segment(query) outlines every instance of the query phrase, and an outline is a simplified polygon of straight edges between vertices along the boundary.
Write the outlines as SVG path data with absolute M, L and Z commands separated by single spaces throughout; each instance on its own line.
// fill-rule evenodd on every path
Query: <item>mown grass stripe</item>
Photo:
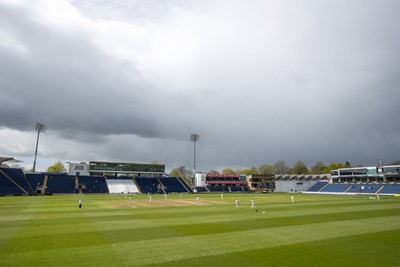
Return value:
M 271 248 L 251 249 L 243 251 L 237 251 L 224 254 L 191 258 L 175 261 L 171 261 L 146 265 L 148 267 L 156 266 L 160 267 L 201 266 L 215 267 L 226 266 L 236 267 L 249 266 L 255 267 L 274 266 L 354 266 L 375 267 L 400 266 L 400 257 L 395 253 L 387 253 L 400 245 L 400 230 L 378 232 L 355 235 L 305 242 L 273 247 Z
M 207 235 L 208 236 L 192 236 L 122 243 L 117 243 L 113 245 L 121 255 L 126 255 L 127 262 L 134 263 L 140 263 L 140 265 L 155 264 L 172 261 L 200 257 L 205 257 L 249 250 L 271 248 L 279 246 L 316 241 L 341 237 L 400 229 L 399 221 L 400 216 L 394 216 L 390 217 L 366 219 L 325 223 L 308 225 L 281 227 L 272 229 L 243 231 L 235 233 Z M 315 231 L 316 228 L 320 230 Z
M 21 238 L 20 243 L 25 243 L 22 241 L 32 242 L 39 237 L 49 242 L 53 240 L 65 240 L 67 244 L 69 241 L 76 240 L 84 234 L 89 237 L 94 233 L 100 232 L 112 242 L 124 242 L 138 240 L 146 240 L 179 236 L 192 235 L 205 235 L 210 234 L 234 232 L 255 229 L 261 229 L 293 225 L 310 224 L 356 219 L 379 217 L 391 216 L 400 214 L 400 206 L 398 209 L 382 210 L 356 211 L 341 213 L 332 213 L 329 217 L 317 215 L 303 215 L 293 216 L 288 219 L 280 217 L 269 218 L 259 214 L 253 213 L 245 218 L 245 213 L 232 214 L 223 221 L 217 220 L 209 221 L 201 223 L 195 223 L 190 219 L 190 223 L 184 222 L 174 224 L 169 219 L 169 224 L 158 225 L 154 224 L 150 226 L 137 228 L 138 220 L 134 220 L 134 215 L 131 215 L 132 219 L 124 221 L 125 225 L 117 224 L 118 221 L 108 224 L 107 231 L 103 228 L 99 229 L 98 223 L 88 224 L 86 219 L 79 218 L 73 223 L 70 221 L 66 224 L 47 226 L 41 226 L 47 230 L 44 232 L 37 231 L 37 225 L 33 226 L 27 225 L 24 228 L 24 235 L 15 239 Z M 79 246 L 89 246 L 94 244 L 90 243 L 91 237 L 79 243 Z M 41 247 L 35 247 L 29 249 L 41 249 Z M 146 224 L 145 220 L 140 223 Z M 147 225 L 152 224 L 149 221 Z

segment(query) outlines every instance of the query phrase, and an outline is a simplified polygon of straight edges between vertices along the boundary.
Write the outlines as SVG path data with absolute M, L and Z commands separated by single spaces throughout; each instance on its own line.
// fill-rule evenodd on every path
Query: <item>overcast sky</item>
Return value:
M 316 161 L 349 163 L 354 165 L 375 166 L 380 156 L 385 164 L 400 159 L 400 1 L 396 0 L 308 0 L 117 0 L 0 0 L 0 156 L 10 156 L 24 160 L 24 167 L 32 167 L 36 141 L 35 125 L 38 121 L 48 124 L 48 131 L 40 136 L 37 165 L 42 171 L 57 161 L 88 161 L 92 160 L 149 162 L 155 160 L 166 165 L 167 169 L 183 166 L 193 169 L 193 145 L 190 141 L 190 133 L 200 133 L 200 139 L 196 144 L 196 166 L 198 170 L 230 168 L 241 169 L 284 160 L 290 167 L 300 159 L 310 168 Z

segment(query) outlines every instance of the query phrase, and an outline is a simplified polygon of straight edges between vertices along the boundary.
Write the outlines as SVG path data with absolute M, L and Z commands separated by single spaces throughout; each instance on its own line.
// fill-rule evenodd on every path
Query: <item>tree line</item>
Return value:
M 330 163 L 327 167 L 323 161 L 317 161 L 313 166 L 309 168 L 300 160 L 298 161 L 291 167 L 288 166 L 284 160 L 280 160 L 273 164 L 264 164 L 258 167 L 254 166 L 246 169 L 242 169 L 234 170 L 231 168 L 226 168 L 221 171 L 220 172 L 214 169 L 209 170 L 207 173 L 216 174 L 243 174 L 247 175 L 256 174 L 321 174 L 329 174 L 331 170 L 335 170 L 341 168 L 348 168 L 353 166 L 347 161 L 344 163 Z M 193 172 L 182 165 L 181 167 L 172 169 L 168 175 L 174 177 L 179 177 L 187 179 L 193 177 Z M 67 172 L 65 166 L 59 161 L 52 165 L 47 168 L 47 172 L 56 173 L 63 173 Z M 400 165 L 400 160 L 395 161 L 386 165 Z M 2 164 L 1 167 L 10 167 L 6 164 Z M 27 171 L 33 171 L 31 170 L 24 170 Z
M 342 168 L 348 168 L 353 166 L 348 162 L 342 163 L 330 163 L 327 167 L 323 161 L 316 162 L 311 168 L 307 168 L 307 167 L 302 161 L 298 161 L 291 167 L 288 166 L 285 161 L 280 160 L 273 164 L 264 164 L 258 167 L 254 166 L 246 169 L 233 170 L 232 168 L 225 168 L 220 172 L 216 170 L 212 169 L 207 172 L 213 174 L 243 174 L 247 175 L 258 174 L 309 174 L 329 174 L 331 170 Z M 188 170 L 187 171 L 185 167 L 173 168 L 169 174 L 170 176 L 186 178 L 193 177 L 192 171 Z

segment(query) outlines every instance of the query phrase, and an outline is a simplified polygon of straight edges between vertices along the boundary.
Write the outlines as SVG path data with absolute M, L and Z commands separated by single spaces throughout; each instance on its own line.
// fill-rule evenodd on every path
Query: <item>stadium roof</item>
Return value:
M 2 162 L 18 163 L 22 162 L 23 161 L 15 159 L 12 157 L 1 157 L 0 155 L 0 164 L 4 163 Z

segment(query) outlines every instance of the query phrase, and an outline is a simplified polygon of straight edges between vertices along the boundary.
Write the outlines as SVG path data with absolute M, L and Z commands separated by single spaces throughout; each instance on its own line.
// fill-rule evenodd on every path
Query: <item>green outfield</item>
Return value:
M 219 194 L 202 194 L 200 198 L 200 203 L 196 203 L 196 195 L 170 195 L 168 200 L 164 200 L 162 195 L 153 195 L 151 204 L 147 195 L 133 196 L 132 204 L 122 195 L 77 195 L 14 197 L 0 197 L 0 266 L 220 266 L 400 266 L 400 257 L 397 253 L 400 246 L 400 198 L 391 197 L 376 199 L 365 197 L 294 195 L 295 203 L 291 203 L 289 194 L 225 194 L 223 201 Z M 256 203 L 256 211 L 250 209 L 252 197 Z M 77 208 L 80 196 L 83 201 L 83 209 Z M 241 202 L 237 210 L 234 203 L 236 197 Z

